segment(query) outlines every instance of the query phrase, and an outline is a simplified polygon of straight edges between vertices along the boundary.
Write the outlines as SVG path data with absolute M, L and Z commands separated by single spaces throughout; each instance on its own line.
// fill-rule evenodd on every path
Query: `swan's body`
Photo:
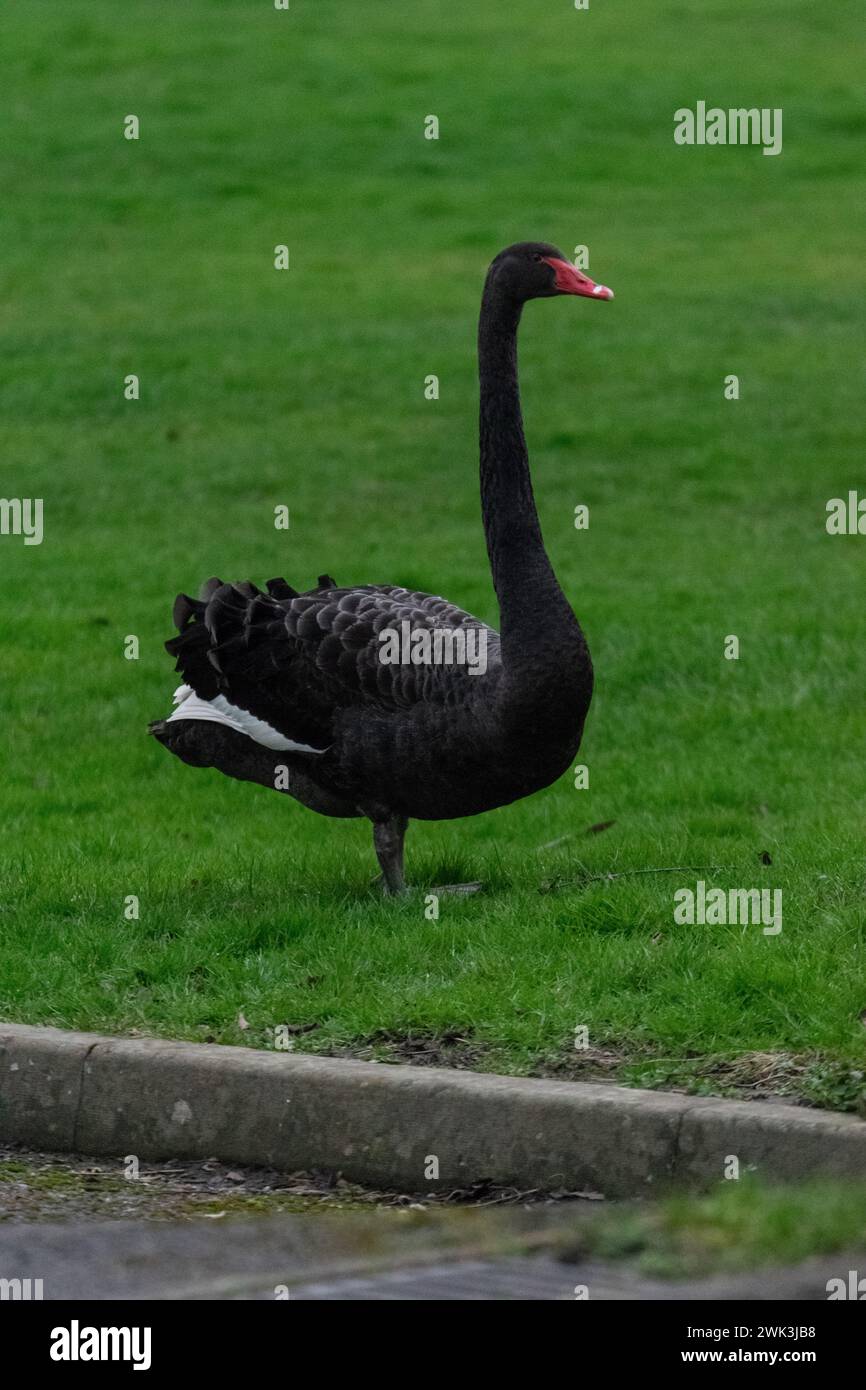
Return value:
M 253 585 L 209 581 L 198 601 L 179 595 L 174 614 L 179 635 L 166 644 L 184 678 L 174 715 L 151 726 L 158 739 L 184 761 L 285 791 L 313 810 L 336 817 L 367 816 L 373 823 L 376 849 L 388 889 L 402 889 L 402 839 L 408 818 L 445 819 L 473 815 L 511 802 L 548 785 L 566 770 L 579 745 L 592 691 L 592 667 L 583 634 L 556 580 L 544 549 L 531 489 L 517 387 L 516 332 L 524 299 L 567 293 L 612 297 L 579 273 L 553 247 L 526 243 L 499 254 L 488 273 L 479 328 L 482 512 L 501 619 L 501 635 L 444 599 L 391 586 L 340 587 L 325 574 L 315 589 L 299 594 L 282 580 L 271 580 L 264 593 Z M 484 650 L 485 670 L 458 664 L 386 664 L 382 643 L 389 632 L 450 632 Z

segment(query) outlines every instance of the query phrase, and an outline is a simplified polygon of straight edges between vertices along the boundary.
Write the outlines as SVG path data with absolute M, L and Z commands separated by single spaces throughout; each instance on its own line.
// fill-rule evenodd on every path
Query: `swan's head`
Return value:
M 503 250 L 492 262 L 488 278 L 491 285 L 498 292 L 522 303 L 531 299 L 566 294 L 608 300 L 614 298 L 612 290 L 595 282 L 571 263 L 559 249 L 546 243 L 525 242 L 515 244 Z

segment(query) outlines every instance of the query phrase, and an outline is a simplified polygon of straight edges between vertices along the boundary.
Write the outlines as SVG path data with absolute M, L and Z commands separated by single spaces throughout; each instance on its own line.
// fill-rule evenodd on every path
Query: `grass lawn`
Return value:
M 3 176 L 2 494 L 44 499 L 44 543 L 2 535 L 3 729 L 0 1015 L 9 1020 L 270 1046 L 278 1023 L 297 1029 L 296 1048 L 762 1095 L 782 1092 L 841 1108 L 863 1106 L 866 985 L 864 538 L 826 534 L 825 503 L 863 484 L 863 258 L 853 245 L 864 131 L 856 0 L 623 2 L 575 11 L 567 0 L 461 4 L 295 0 L 288 13 L 248 0 L 147 0 L 134 7 L 94 1 L 6 8 Z M 442 902 L 438 922 L 425 919 L 423 893 L 395 903 L 377 896 L 369 825 L 325 820 L 261 789 L 181 766 L 145 734 L 147 721 L 168 713 L 175 679 L 164 648 L 174 594 L 209 577 L 397 583 L 442 593 L 489 622 L 498 620 L 479 517 L 474 334 L 483 270 L 498 248 L 524 237 L 590 247 L 589 273 L 616 289 L 613 305 L 569 301 L 528 306 L 520 342 L 524 407 L 542 525 L 553 562 L 589 637 L 598 683 L 580 758 L 591 770 L 586 791 L 569 775 L 535 798 L 472 820 L 410 827 L 406 870 L 420 888 L 465 877 L 485 880 L 485 895 Z M 697 102 L 784 109 L 784 151 L 675 146 L 673 111 Z M 784 930 L 674 923 L 673 893 L 700 880 L 721 887 L 782 889 Z M 274 270 L 276 244 L 290 246 L 291 270 Z M 126 374 L 140 376 L 140 400 L 123 399 Z M 422 138 L 426 115 L 440 117 L 439 141 Z M 142 123 L 138 142 L 121 134 L 130 112 Z M 590 506 L 590 529 L 574 530 L 577 504 Z M 277 505 L 290 506 L 290 530 L 274 529 Z M 739 636 L 740 660 L 723 659 L 727 635 Z M 424 377 L 437 374 L 440 400 L 425 400 Z M 740 377 L 740 400 L 723 398 L 729 373 Z M 140 659 L 124 659 L 126 635 L 139 637 Z M 140 900 L 139 921 L 123 916 L 129 894 Z
M 712 1194 L 700 1196 L 682 1195 L 651 1203 L 600 1204 L 577 1239 L 572 1255 L 592 1255 L 603 1260 L 629 1260 L 645 1276 L 680 1279 L 699 1278 L 711 1273 L 737 1272 L 769 1265 L 795 1265 L 810 1257 L 864 1249 L 866 1238 L 866 1186 L 826 1179 L 771 1188 L 747 1179 L 722 1183 Z M 837 1277 L 846 1278 L 848 1268 L 841 1262 Z

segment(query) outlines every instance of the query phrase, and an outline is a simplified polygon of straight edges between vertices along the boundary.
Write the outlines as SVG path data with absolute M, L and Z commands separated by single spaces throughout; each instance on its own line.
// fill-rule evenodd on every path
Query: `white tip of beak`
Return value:
M 613 291 L 607 287 L 599 284 L 595 286 L 592 292 L 593 296 L 600 297 L 607 299 L 613 299 L 614 295 Z

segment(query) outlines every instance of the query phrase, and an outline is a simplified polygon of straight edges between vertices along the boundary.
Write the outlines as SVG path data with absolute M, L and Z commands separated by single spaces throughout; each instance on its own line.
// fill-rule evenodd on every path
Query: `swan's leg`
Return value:
M 404 893 L 406 887 L 403 874 L 403 856 L 404 838 L 408 822 L 406 816 L 394 815 L 387 820 L 374 822 L 373 829 L 375 851 L 381 868 L 385 892 L 392 894 Z

